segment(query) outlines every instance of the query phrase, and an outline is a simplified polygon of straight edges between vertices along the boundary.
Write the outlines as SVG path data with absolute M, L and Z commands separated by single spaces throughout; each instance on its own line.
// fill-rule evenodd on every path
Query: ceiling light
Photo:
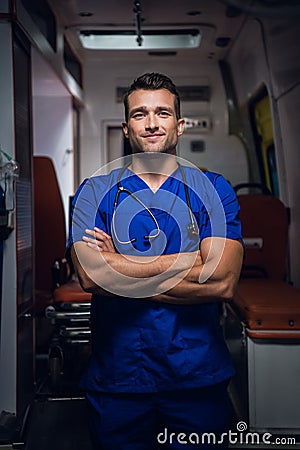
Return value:
M 84 48 L 98 50 L 143 50 L 166 49 L 194 48 L 199 47 L 201 38 L 200 30 L 195 28 L 181 29 L 153 29 L 143 30 L 142 35 L 142 44 L 138 45 L 136 32 L 133 30 L 81 30 L 79 33 L 79 38 Z

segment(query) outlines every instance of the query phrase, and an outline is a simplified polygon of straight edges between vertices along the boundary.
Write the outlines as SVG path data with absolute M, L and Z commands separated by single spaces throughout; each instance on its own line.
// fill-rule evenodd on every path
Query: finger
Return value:
M 95 234 L 94 230 L 89 229 L 85 229 L 85 233 L 94 237 L 95 235 Z
M 98 244 L 102 251 L 112 252 L 114 253 L 116 252 L 113 244 L 111 239 L 105 239 L 101 241 L 98 241 Z
M 98 233 L 102 236 L 110 240 L 111 240 L 111 236 L 106 233 L 102 230 L 97 227 L 94 227 L 94 231 L 97 233 Z
M 93 237 L 89 238 L 91 237 L 83 236 L 82 239 L 87 242 L 89 242 L 87 241 L 94 242 L 96 244 L 98 242 L 102 242 L 100 241 L 104 242 L 106 239 L 105 237 L 101 236 L 95 236 L 95 233 L 93 233 Z
M 94 250 L 100 252 L 98 251 L 102 251 L 101 250 L 98 245 L 95 244 L 91 242 L 87 242 L 87 245 Z
M 91 230 L 86 230 L 86 234 L 93 235 L 93 237 L 82 236 L 82 240 L 88 244 L 91 248 L 98 247 L 98 250 L 103 251 L 111 252 L 115 253 L 116 252 L 111 238 L 110 236 L 103 232 L 105 236 L 101 234 L 96 233 Z
M 82 239 L 84 241 L 87 243 L 91 243 L 92 244 L 97 245 L 97 241 L 98 242 L 96 239 L 90 238 L 86 236 L 83 236 Z
M 104 243 L 101 247 L 102 250 L 105 251 L 110 252 L 114 252 L 115 254 L 115 250 L 113 246 L 114 245 L 109 245 L 109 243 L 105 242 L 107 243 Z
M 114 245 L 111 239 L 109 242 L 108 240 L 108 251 L 112 252 L 116 252 Z

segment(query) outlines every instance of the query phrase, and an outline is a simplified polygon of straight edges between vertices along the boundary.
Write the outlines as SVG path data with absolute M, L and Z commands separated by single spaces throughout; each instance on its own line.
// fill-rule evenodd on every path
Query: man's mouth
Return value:
M 154 133 L 152 134 L 143 135 L 143 138 L 150 141 L 154 140 L 153 141 L 157 140 L 164 135 L 160 133 Z

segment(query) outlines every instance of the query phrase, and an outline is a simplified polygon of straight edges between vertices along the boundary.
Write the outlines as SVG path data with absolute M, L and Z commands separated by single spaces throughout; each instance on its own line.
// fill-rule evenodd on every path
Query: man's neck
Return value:
M 168 177 L 175 171 L 178 166 L 176 155 L 165 154 L 155 153 L 145 153 L 141 154 L 133 154 L 131 168 L 133 172 L 146 182 L 152 191 L 156 192 Z

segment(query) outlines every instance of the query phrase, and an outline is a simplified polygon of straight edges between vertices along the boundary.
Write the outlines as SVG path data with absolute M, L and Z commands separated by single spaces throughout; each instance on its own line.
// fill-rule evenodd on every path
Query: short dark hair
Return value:
M 128 98 L 131 93 L 137 90 L 156 90 L 165 89 L 174 94 L 175 98 L 175 112 L 177 120 L 181 118 L 180 105 L 180 97 L 177 89 L 174 83 L 170 78 L 163 74 L 152 72 L 154 73 L 146 73 L 135 79 L 124 96 L 125 120 L 128 121 L 129 108 L 128 105 Z

